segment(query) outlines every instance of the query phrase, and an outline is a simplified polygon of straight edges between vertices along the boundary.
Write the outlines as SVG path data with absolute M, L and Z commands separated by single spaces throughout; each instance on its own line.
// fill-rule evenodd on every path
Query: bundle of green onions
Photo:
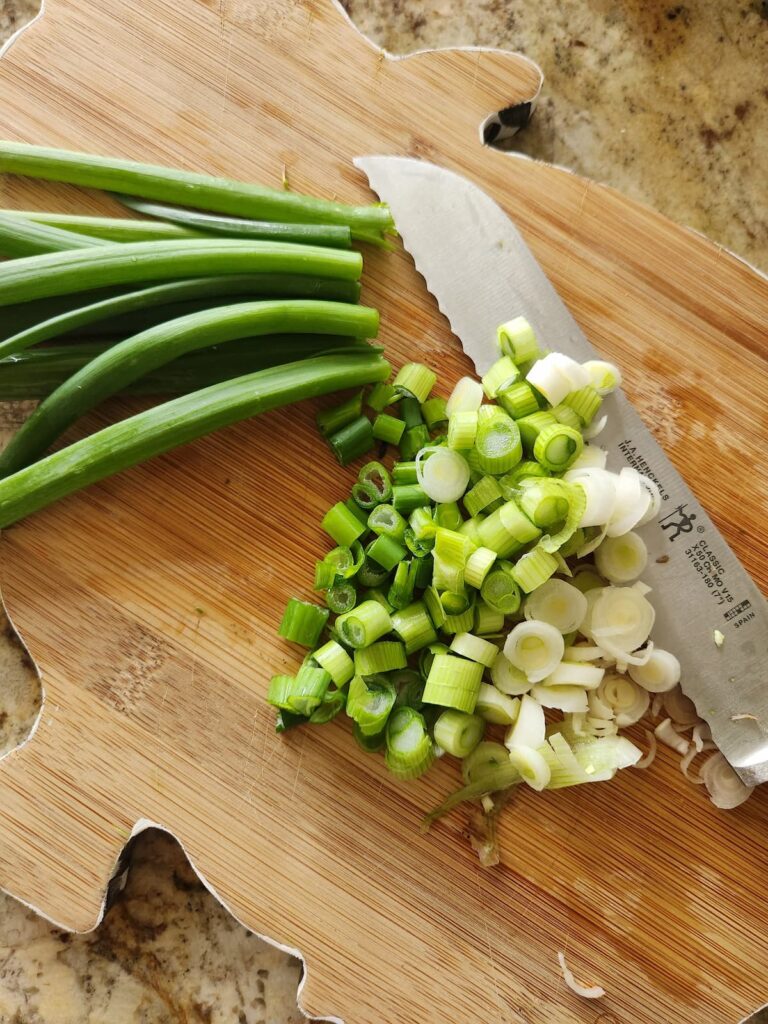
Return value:
M 399 779 L 417 779 L 442 754 L 460 758 L 465 785 L 426 819 L 427 824 L 464 800 L 483 798 L 487 811 L 494 806 L 491 795 L 523 782 L 538 791 L 610 779 L 621 767 L 650 765 L 655 749 L 647 756 L 618 730 L 636 723 L 649 711 L 650 695 L 675 692 L 681 675 L 678 660 L 649 641 L 655 615 L 640 577 L 648 560 L 645 544 L 635 529 L 657 515 L 661 498 L 654 482 L 628 467 L 615 474 L 606 468 L 607 452 L 588 442 L 603 426 L 598 417 L 604 397 L 621 383 L 617 368 L 599 360 L 582 365 L 559 353 L 543 354 L 529 324 L 520 317 L 499 327 L 500 357 L 480 382 L 468 377 L 459 381 L 447 401 L 431 394 L 437 377 L 425 365 L 406 364 L 391 383 L 378 383 L 368 394 L 373 436 L 400 448 L 392 469 L 371 461 L 361 468 L 350 497 L 330 509 L 321 523 L 336 545 L 316 566 L 315 589 L 324 591 L 326 608 L 291 598 L 279 634 L 310 649 L 295 675 L 274 676 L 267 699 L 278 709 L 277 730 L 328 722 L 345 710 L 364 751 L 383 751 L 388 769 Z M 361 415 L 362 394 L 320 415 L 320 428 L 338 438 L 348 430 L 352 455 Z
M 146 220 L 9 211 L 0 214 L 0 253 L 10 258 L 0 265 L 0 398 L 43 399 L 0 457 L 0 527 L 8 525 L 80 487 L 244 417 L 308 397 L 382 381 L 390 371 L 379 349 L 365 342 L 378 334 L 378 313 L 357 305 L 363 257 L 351 248 L 354 240 L 384 246 L 393 222 L 386 206 L 350 206 L 285 191 L 171 169 L 0 141 L 0 170 L 128 194 L 125 204 L 156 219 Z M 123 391 L 181 396 L 47 455 L 49 449 L 72 423 L 109 396 Z

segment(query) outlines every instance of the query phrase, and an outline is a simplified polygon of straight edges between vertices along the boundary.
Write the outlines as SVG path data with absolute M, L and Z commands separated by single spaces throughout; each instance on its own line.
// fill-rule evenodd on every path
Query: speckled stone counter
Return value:
M 768 268 L 768 76 L 768 2 L 748 0 L 729 5 L 711 0 L 688 4 L 655 3 L 650 0 L 489 0 L 346 0 L 347 10 L 361 29 L 393 53 L 434 46 L 473 44 L 518 50 L 537 60 L 547 80 L 533 121 L 514 141 L 515 149 L 611 184 L 722 243 L 761 268 Z M 0 1024 L 294 1024 L 303 1018 L 295 1006 L 301 964 L 255 938 L 230 917 L 196 879 L 178 846 L 164 834 L 150 831 L 131 844 L 129 877 L 98 930 L 82 937 L 63 933 L 0 893 Z M 0 632 L 0 754 L 24 739 L 39 710 L 39 687 L 33 670 L 6 625 Z M 0 43 L 34 14 L 38 5 L 27 0 L 0 0 Z M 4 441 L 26 410 L 0 406 L 0 441 Z

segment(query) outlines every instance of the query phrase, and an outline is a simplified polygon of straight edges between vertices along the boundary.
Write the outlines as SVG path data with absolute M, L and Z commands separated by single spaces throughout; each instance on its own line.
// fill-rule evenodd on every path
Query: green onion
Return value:
M 381 534 L 366 547 L 366 555 L 389 572 L 408 555 L 405 548 L 390 536 Z
M 361 509 L 351 496 L 343 503 L 347 508 L 364 527 L 367 527 L 368 514 L 366 510 Z
M 489 573 L 481 585 L 480 592 L 483 601 L 492 609 L 506 616 L 512 615 L 519 609 L 522 598 L 520 589 L 512 573 L 513 566 L 507 562 L 501 562 L 498 567 Z
M 270 240 L 350 249 L 351 243 L 351 232 L 348 226 L 341 224 L 288 223 L 275 221 L 255 220 L 211 214 L 170 206 L 138 201 L 128 196 L 119 196 L 119 201 L 131 209 L 160 221 L 182 226 L 197 233 L 220 235 L 244 238 Z
M 428 504 L 429 500 L 421 486 L 415 483 L 409 484 L 398 484 L 396 481 L 393 486 L 393 490 L 392 503 L 395 509 L 403 514 L 409 514 L 417 508 L 422 507 Z
M 442 712 L 435 723 L 434 730 L 435 742 L 450 755 L 463 758 L 472 752 L 482 739 L 485 728 L 485 722 L 479 716 L 452 709 Z
M 408 706 L 402 706 L 395 709 L 387 722 L 386 733 L 386 764 L 391 773 L 397 778 L 403 780 L 415 779 L 426 772 L 434 760 L 434 749 L 423 716 L 413 708 Z
M 89 238 L 65 230 L 25 220 L 0 211 L 0 252 L 7 257 L 23 257 L 46 253 L 101 246 L 110 244 L 98 239 Z
M 579 418 L 582 426 L 589 426 L 602 405 L 602 398 L 594 387 L 588 385 L 567 395 L 563 400 L 563 405 L 571 408 Z
M 474 619 L 474 612 L 473 607 L 470 607 L 463 612 L 455 614 L 447 614 L 442 629 L 445 634 L 454 634 L 469 631 L 472 627 Z
M 175 224 L 135 219 L 92 216 L 34 211 L 6 210 L 6 215 L 46 225 L 93 238 L 122 243 L 139 241 L 168 240 L 203 237 L 201 232 L 187 229 Z
M 392 629 L 392 621 L 386 610 L 377 602 L 373 600 L 366 600 L 350 612 L 340 616 L 336 621 L 335 627 L 342 641 L 349 646 L 357 649 L 367 647 Z
M 404 541 L 410 552 L 418 559 L 424 561 L 431 552 L 434 546 L 434 538 L 422 539 L 417 537 L 414 530 L 410 526 L 405 529 Z M 430 569 L 430 575 L 432 570 Z
M 521 483 L 518 493 L 517 500 L 520 508 L 536 526 L 545 529 L 563 521 L 566 517 L 570 506 L 569 485 L 559 480 L 532 478 Z
M 504 614 L 497 609 L 493 608 L 484 601 L 480 600 L 475 603 L 474 616 L 474 632 L 480 635 L 487 634 L 499 634 L 503 630 L 504 624 Z
M 0 481 L 0 527 L 4 527 L 66 495 L 124 469 L 216 430 L 267 410 L 332 391 L 361 385 L 386 376 L 390 366 L 378 356 L 359 354 L 323 356 L 261 371 L 172 400 L 107 427 Z
M 464 584 L 464 572 L 467 560 L 473 548 L 472 541 L 465 535 L 439 526 L 436 531 L 435 545 L 433 554 L 434 562 L 434 570 L 433 577 L 434 585 L 440 590 L 457 591 L 461 590 Z
M 315 647 L 328 619 L 328 611 L 308 602 L 302 601 L 296 598 L 290 598 L 286 606 L 278 632 L 281 637 L 307 647 Z
M 415 566 L 414 578 L 415 576 L 415 589 L 423 590 L 431 585 L 433 570 L 433 560 L 427 555 L 421 556 L 417 554 L 411 563 Z
M 519 316 L 497 327 L 497 339 L 501 353 L 507 355 L 518 365 L 535 358 L 539 353 L 538 343 L 532 327 L 524 317 Z
M 559 426 L 554 416 L 549 411 L 541 410 L 540 411 L 527 415 L 517 420 L 523 445 L 527 454 L 533 455 L 534 446 L 540 432 L 548 426 Z
M 483 546 L 497 552 L 500 557 L 506 557 L 519 551 L 527 544 L 539 538 L 541 532 L 524 514 L 514 501 L 510 500 L 486 518 L 479 524 L 478 531 Z
M 419 660 L 419 673 L 424 683 L 429 675 L 434 658 L 439 654 L 446 654 L 448 649 L 445 644 L 435 642 L 424 648 L 421 652 Z
M 520 706 L 520 699 L 511 697 L 502 693 L 492 685 L 483 682 L 480 688 L 475 713 L 481 716 L 488 723 L 499 725 L 512 725 L 518 718 Z
M 337 502 L 324 516 L 321 523 L 323 529 L 335 540 L 338 545 L 349 547 L 360 537 L 365 533 L 366 526 L 343 502 Z
M 336 572 L 334 566 L 325 561 L 317 561 L 315 568 L 315 577 L 313 590 L 326 590 L 332 586 L 336 579 Z
M 339 688 L 347 684 L 354 674 L 354 667 L 353 660 L 340 644 L 332 639 L 320 648 L 313 652 L 312 657 L 330 676 L 334 684 Z
M 399 445 L 400 453 L 403 459 L 410 460 L 414 458 L 420 450 L 430 443 L 429 433 L 425 425 L 421 424 L 405 430 Z
M 376 675 L 365 678 L 359 675 L 355 675 L 349 685 L 346 706 L 346 713 L 357 725 L 362 736 L 375 736 L 382 732 L 395 702 L 396 692 L 393 683 L 382 675 Z
M 494 776 L 498 768 L 507 764 L 509 760 L 509 754 L 507 748 L 500 743 L 488 741 L 483 741 L 462 761 L 462 775 L 466 783 L 478 783 L 489 777 Z
M 447 438 L 448 447 L 455 450 L 467 450 L 473 448 L 478 428 L 478 416 L 477 411 L 466 410 L 453 413 L 449 419 Z
M 396 445 L 400 442 L 405 426 L 403 420 L 387 414 L 381 413 L 376 416 L 373 425 L 373 435 L 375 439 L 383 441 L 388 444 Z
M 366 555 L 363 565 L 358 574 L 357 581 L 360 585 L 367 587 L 377 587 L 382 584 L 388 577 L 391 572 Z
M 418 478 L 417 471 L 417 466 L 415 461 L 399 461 L 394 464 L 392 472 L 392 477 L 394 485 L 407 485 L 417 483 Z M 424 504 L 428 503 L 426 498 Z
M 321 411 L 317 415 L 316 420 L 319 431 L 324 437 L 336 432 L 354 420 L 360 417 L 362 410 L 362 391 L 359 391 L 341 404 L 335 405 Z
M 365 677 L 406 667 L 406 657 L 404 645 L 397 641 L 381 641 L 363 649 L 356 650 L 354 654 L 354 662 L 355 674 Z
M 464 572 L 465 582 L 476 589 L 480 589 L 487 575 L 491 569 L 497 558 L 496 552 L 481 546 L 474 550 L 467 560 Z
M 373 445 L 373 435 L 370 420 L 364 415 L 362 415 L 327 437 L 327 441 L 339 464 L 345 466 L 370 450 Z
M 434 586 L 430 586 L 425 590 L 422 598 L 426 609 L 433 624 L 436 629 L 440 629 L 444 624 L 446 616 L 446 612 L 443 606 L 440 594 Z
M 516 421 L 529 415 L 536 413 L 539 408 L 537 397 L 531 386 L 526 381 L 519 381 L 500 389 L 497 393 L 496 400 L 507 413 Z
M 421 541 L 434 540 L 436 529 L 436 524 L 430 507 L 421 507 L 413 510 L 409 519 L 409 524 L 413 531 L 416 538 Z
M 403 544 L 407 523 L 401 514 L 395 510 L 393 505 L 384 503 L 373 508 L 368 517 L 367 524 L 370 530 L 378 535 L 388 537 L 397 542 Z
M 498 654 L 498 648 L 491 642 L 467 632 L 455 634 L 449 648 L 450 652 L 490 668 Z
M 355 606 L 357 602 L 357 592 L 353 583 L 349 581 L 336 581 L 331 588 L 327 590 L 325 598 L 328 609 L 335 614 L 343 614 L 352 610 Z
M 425 403 L 436 381 L 436 374 L 427 367 L 419 363 L 406 363 L 398 372 L 392 384 L 397 392 L 407 397 L 411 396 L 416 399 L 418 403 Z
M 399 400 L 401 396 L 397 393 L 392 385 L 388 383 L 378 382 L 370 391 L 367 401 L 368 406 L 378 413 L 382 412 L 384 408 Z
M 563 472 L 567 470 L 582 451 L 584 442 L 581 433 L 577 430 L 562 423 L 555 423 L 543 428 L 537 435 L 533 449 L 534 456 L 544 467 L 553 472 Z
M 581 419 L 574 409 L 564 403 L 553 406 L 550 411 L 559 423 L 563 424 L 570 427 L 575 430 L 580 431 L 582 426 Z
M 253 241 L 193 239 L 184 241 L 169 241 L 114 244 L 50 253 L 9 261 L 0 266 L 0 307 L 91 289 L 191 277 L 258 272 L 298 274 L 355 281 L 359 280 L 362 264 L 360 255 L 355 252 L 279 243 Z
M 482 542 L 479 531 L 479 526 L 485 517 L 478 515 L 468 520 L 464 521 L 459 528 L 458 532 L 466 534 L 475 546 L 482 546 Z
M 423 706 L 423 696 L 424 682 L 419 673 L 411 669 L 404 669 L 393 673 L 390 678 L 397 688 L 397 695 L 395 706 L 408 706 L 420 711 Z
M 426 682 L 424 693 L 424 702 L 452 708 L 470 713 L 474 711 L 482 678 L 483 668 L 481 664 L 447 654 L 437 654 L 433 661 Z
M 461 525 L 463 521 L 462 515 L 457 502 L 438 502 L 435 507 L 434 516 L 434 522 L 436 526 L 452 531 L 457 531 Z
M 491 512 L 502 503 L 503 497 L 499 484 L 493 476 L 484 476 L 465 494 L 463 500 L 466 511 L 473 517 L 481 512 Z
M 385 743 L 385 734 L 384 730 L 371 736 L 364 735 L 360 730 L 359 726 L 356 723 L 353 728 L 353 735 L 355 740 L 361 749 L 368 753 L 375 753 L 383 750 Z
M 352 547 L 340 546 L 333 549 L 325 556 L 324 561 L 334 571 L 334 576 L 343 579 L 350 579 L 358 573 L 364 561 L 364 552 L 362 546 L 359 542 L 353 542 Z
M 406 654 L 411 654 L 437 641 L 437 635 L 426 607 L 424 601 L 416 601 L 403 609 L 393 612 L 391 617 L 392 629 L 405 645 Z
M 552 576 L 558 570 L 558 561 L 539 545 L 531 551 L 521 557 L 513 568 L 512 573 L 513 578 L 525 593 L 530 593 Z
M 294 714 L 309 716 L 320 706 L 327 691 L 331 680 L 330 676 L 324 669 L 304 664 L 295 677 L 280 675 L 273 677 L 270 683 L 267 700 L 274 706 Z
M 501 762 L 491 770 L 485 772 L 478 781 L 470 783 L 453 793 L 440 805 L 423 818 L 421 829 L 422 833 L 428 831 L 432 823 L 445 815 L 463 802 L 477 800 L 490 793 L 507 789 L 521 782 L 520 771 L 509 762 L 509 755 L 505 748 L 501 748 L 505 750 L 505 760 Z M 492 746 L 501 747 L 500 743 Z M 482 742 L 477 749 L 484 746 Z
M 448 418 L 446 410 L 446 400 L 440 397 L 433 397 L 426 400 L 421 406 L 421 413 L 425 424 L 430 432 L 434 431 L 448 422 Z
M 346 694 L 343 690 L 335 689 L 328 689 L 324 695 L 321 703 L 311 715 L 309 719 L 310 724 L 325 724 L 331 721 L 345 708 L 346 702 Z
M 302 195 L 288 190 L 274 189 L 191 172 L 141 164 L 136 162 L 3 141 L 0 145 L 0 171 L 128 194 L 236 216 L 299 223 L 345 224 L 352 229 L 353 237 L 360 231 L 364 235 L 389 231 L 392 227 L 391 214 L 386 206 L 355 207 Z
M 494 363 L 482 378 L 482 386 L 487 398 L 491 400 L 496 398 L 498 391 L 516 382 L 520 376 L 519 370 L 513 361 L 509 356 L 503 356 Z
M 392 496 L 392 484 L 390 476 L 385 467 L 379 461 L 372 461 L 367 463 L 360 469 L 357 481 L 352 490 L 352 495 L 355 501 L 363 508 L 367 510 L 373 508 L 379 504 L 388 502 Z
M 299 715 L 280 709 L 278 709 L 275 722 L 275 729 L 276 733 L 281 734 L 299 726 L 307 724 L 310 720 L 307 716 Z
M 531 460 L 524 460 L 497 481 L 505 499 L 510 500 L 517 496 L 521 481 L 530 477 L 545 478 L 549 476 L 549 472 L 538 462 Z
M 458 615 L 463 613 L 471 606 L 472 600 L 468 591 L 465 587 L 453 592 L 449 591 L 445 591 L 440 594 L 440 602 L 447 615 Z
M 376 600 L 390 615 L 395 610 L 389 602 L 386 596 L 382 590 L 378 588 L 370 588 L 365 591 L 364 596 L 366 600 Z

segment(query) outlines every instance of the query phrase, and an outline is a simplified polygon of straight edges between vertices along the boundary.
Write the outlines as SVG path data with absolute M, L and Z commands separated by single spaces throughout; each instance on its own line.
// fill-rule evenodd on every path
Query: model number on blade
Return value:
M 691 564 L 708 588 L 712 597 L 717 601 L 718 605 L 733 604 L 734 599 L 723 579 L 723 566 L 706 541 L 703 539 L 684 550 Z

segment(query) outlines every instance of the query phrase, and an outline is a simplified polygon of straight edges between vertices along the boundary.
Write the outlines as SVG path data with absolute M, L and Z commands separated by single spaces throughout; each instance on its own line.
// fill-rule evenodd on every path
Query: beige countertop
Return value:
M 711 237 L 762 268 L 768 268 L 768 78 L 768 1 L 745 0 L 729 6 L 713 0 L 664 5 L 647 0 L 485 0 L 465 5 L 452 0 L 346 0 L 347 9 L 362 31 L 394 53 L 435 46 L 474 44 L 520 50 L 538 62 L 547 78 L 533 122 L 514 140 L 517 150 L 610 184 Z M 268 946 L 239 926 L 198 882 L 177 845 L 160 832 L 141 835 L 130 848 L 128 882 L 95 932 L 82 936 L 63 933 L 0 893 L 0 1022 L 11 1024 L 195 1024 L 289 1024 L 301 1020 L 295 996 L 301 968 L 296 961 Z M 39 687 L 34 672 L 7 627 L 0 640 L 0 752 L 9 750 L 26 736 L 39 708 Z M 0 42 L 35 13 L 38 4 L 25 0 L 0 0 Z M 0 415 L 0 436 L 4 439 L 22 411 L 17 408 Z

